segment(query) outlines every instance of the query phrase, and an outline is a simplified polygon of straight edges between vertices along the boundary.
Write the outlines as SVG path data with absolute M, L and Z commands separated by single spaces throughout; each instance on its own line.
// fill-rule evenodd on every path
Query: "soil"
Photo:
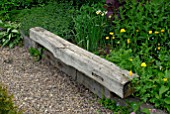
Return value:
M 20 109 L 24 111 L 24 114 L 102 114 L 112 114 L 111 111 L 104 108 L 98 103 L 99 98 L 93 94 L 87 89 L 83 86 L 72 80 L 69 76 L 50 65 L 43 59 L 39 62 L 35 62 L 34 58 L 30 56 L 28 51 L 22 47 L 16 47 L 12 49 L 6 48 L 0 48 L 0 81 L 6 85 L 7 85 L 10 93 L 14 94 L 14 102 Z

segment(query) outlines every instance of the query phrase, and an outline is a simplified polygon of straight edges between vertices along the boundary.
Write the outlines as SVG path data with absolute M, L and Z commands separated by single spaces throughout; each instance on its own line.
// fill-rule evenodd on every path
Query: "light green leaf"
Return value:
M 18 30 L 14 29 L 10 32 L 15 33 L 19 33 Z
M 156 92 L 155 96 L 158 100 L 159 98 L 159 96 Z
M 141 110 L 142 112 L 146 114 L 150 114 L 150 113 L 149 109 L 145 108 Z
M 159 90 L 159 94 L 160 98 L 162 98 L 162 94 L 166 92 L 168 89 L 169 91 L 169 87 L 167 87 L 163 85 L 162 85 L 160 89 Z
M 12 29 L 11 28 L 7 28 L 7 33 L 10 33 L 8 32 Z
M 165 98 L 164 100 L 166 104 L 170 104 L 170 97 Z

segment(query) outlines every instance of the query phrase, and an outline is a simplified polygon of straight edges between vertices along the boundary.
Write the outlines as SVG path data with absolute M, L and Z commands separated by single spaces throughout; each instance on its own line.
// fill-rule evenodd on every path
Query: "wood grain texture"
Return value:
M 63 62 L 68 65 L 73 67 L 87 76 L 96 81 L 107 88 L 107 89 L 116 94 L 122 98 L 126 97 L 132 93 L 131 83 L 129 82 L 136 76 L 129 76 L 129 71 L 124 70 L 119 68 L 119 67 L 114 64 L 91 53 L 71 43 L 52 33 L 40 27 L 30 28 L 30 39 L 43 46 L 51 52 L 54 56 L 55 57 Z

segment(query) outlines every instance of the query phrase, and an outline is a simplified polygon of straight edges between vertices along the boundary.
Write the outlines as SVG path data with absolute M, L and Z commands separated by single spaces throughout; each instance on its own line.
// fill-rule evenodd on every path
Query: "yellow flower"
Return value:
M 159 34 L 159 32 L 157 31 L 155 31 L 155 34 Z
M 112 39 L 115 39 L 114 35 L 113 37 L 112 35 Z
M 124 28 L 120 30 L 120 33 L 126 32 L 126 30 Z
M 111 32 L 108 34 L 112 35 L 115 33 Z
M 145 62 L 142 62 L 141 65 L 141 67 L 146 67 L 147 66 Z
M 150 29 L 149 34 L 152 34 L 152 31 Z
M 163 78 L 163 81 L 166 82 L 169 80 L 167 78 Z
M 139 32 L 138 28 L 136 31 L 137 32 Z
M 133 74 L 132 70 L 130 70 L 129 73 L 130 76 L 134 75 Z
M 127 39 L 127 44 L 130 44 L 130 39 Z
M 165 32 L 164 28 L 163 30 L 162 28 L 161 33 Z
M 160 50 L 161 47 L 160 46 L 156 49 Z
M 104 39 L 108 40 L 110 38 L 108 36 Z
M 132 62 L 134 60 L 131 58 L 128 60 Z

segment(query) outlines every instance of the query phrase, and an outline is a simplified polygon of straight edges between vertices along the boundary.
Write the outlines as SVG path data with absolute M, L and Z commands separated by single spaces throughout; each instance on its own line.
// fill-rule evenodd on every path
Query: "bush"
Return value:
M 19 32 L 19 24 L 8 22 L 5 23 L 0 20 L 0 45 L 5 46 L 9 46 L 11 48 L 17 45 L 18 44 L 19 44 L 22 39 Z
M 13 100 L 13 96 L 8 94 L 7 89 L 4 85 L 0 84 L 0 114 L 22 114 L 22 113 L 20 110 L 19 112 L 16 106 L 14 106 L 14 104 L 12 98 Z
M 9 20 L 7 21 L 11 20 L 11 16 L 16 14 L 16 12 L 17 14 L 19 10 L 26 8 L 30 8 L 36 6 L 41 6 L 47 4 L 49 2 L 56 1 L 54 0 L 47 0 L 49 1 L 45 0 L 1 0 L 0 3 L 0 18 L 3 20 Z
M 169 84 L 170 78 L 170 38 L 170 27 L 169 29 L 170 21 L 170 3 L 166 0 L 152 0 L 151 2 L 147 1 L 142 1 L 138 2 L 135 0 L 131 1 L 126 1 L 123 7 L 119 7 L 119 15 L 112 15 L 112 17 L 108 17 L 108 20 L 110 20 L 110 24 L 107 28 L 107 34 L 106 36 L 108 44 L 112 47 L 113 51 L 110 52 L 105 58 L 111 61 L 115 62 L 123 68 L 130 70 L 130 73 L 137 73 L 140 77 L 133 81 L 136 91 L 135 95 L 140 97 L 143 101 L 148 102 L 154 103 L 155 107 L 165 109 L 170 113 L 170 82 Z
M 96 4 L 101 3 L 102 4 L 106 1 L 104 0 L 71 0 L 73 1 L 73 5 L 75 6 L 79 6 L 77 7 L 79 8 L 84 5 L 89 5 L 89 6 L 93 4 Z
M 74 13 L 74 9 L 71 4 L 73 3 L 69 2 L 61 3 L 54 2 L 53 3 L 49 3 L 48 5 L 41 7 L 36 7 L 29 9 L 22 10 L 19 14 L 14 17 L 13 19 L 21 23 L 21 28 L 24 32 L 24 33 L 28 35 L 28 32 L 30 28 L 38 26 L 42 27 L 58 35 L 67 39 L 68 38 L 72 37 L 72 17 Z

